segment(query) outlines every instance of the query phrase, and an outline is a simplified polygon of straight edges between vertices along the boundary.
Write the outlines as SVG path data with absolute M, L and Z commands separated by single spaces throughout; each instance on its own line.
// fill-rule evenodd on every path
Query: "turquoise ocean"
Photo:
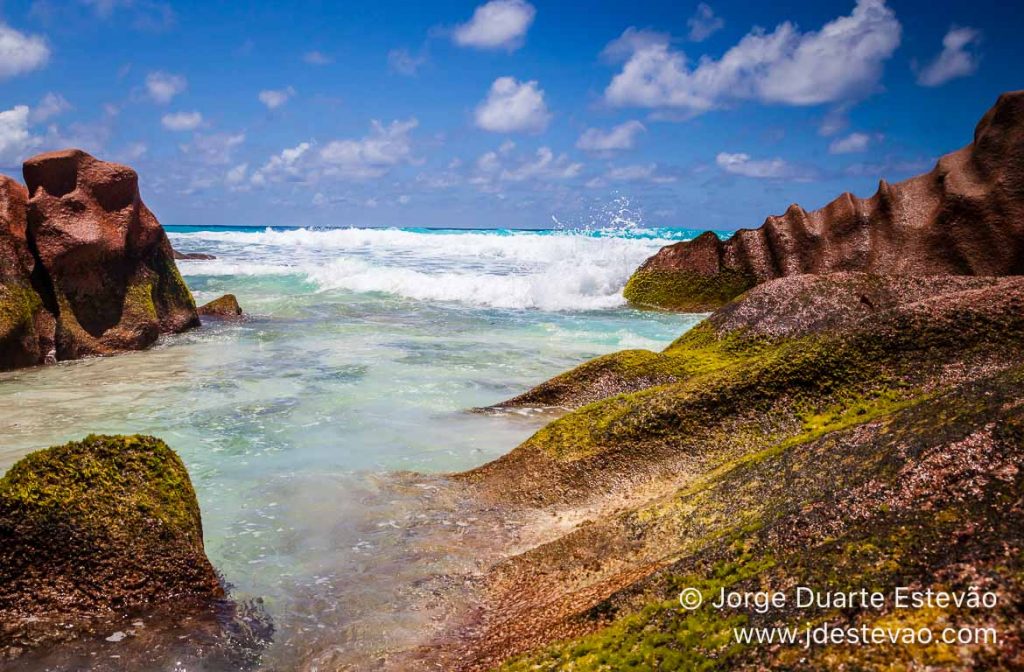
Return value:
M 637 265 L 664 245 L 695 237 L 699 231 L 634 227 L 571 231 L 167 227 L 176 250 L 214 254 L 215 260 L 178 262 L 199 304 L 229 292 L 236 294 L 248 317 L 242 322 L 208 322 L 200 330 L 164 338 L 153 350 L 0 374 L 0 472 L 30 451 L 94 433 L 150 433 L 163 439 L 180 454 L 189 468 L 202 508 L 207 551 L 238 599 L 261 598 L 277 632 L 265 655 L 268 666 L 288 670 L 338 647 L 355 661 L 412 643 L 444 618 L 427 608 L 409 609 L 411 587 L 441 575 L 470 574 L 480 568 L 484 551 L 473 542 L 430 544 L 430 528 L 456 530 L 468 540 L 488 538 L 488 530 L 474 531 L 475 520 L 429 505 L 430 482 L 396 487 L 395 473 L 441 474 L 476 467 L 509 451 L 551 418 L 545 413 L 476 413 L 471 410 L 507 399 L 589 358 L 626 348 L 662 349 L 702 317 L 641 311 L 626 306 L 621 289 Z M 100 656 L 116 645 L 102 642 Z

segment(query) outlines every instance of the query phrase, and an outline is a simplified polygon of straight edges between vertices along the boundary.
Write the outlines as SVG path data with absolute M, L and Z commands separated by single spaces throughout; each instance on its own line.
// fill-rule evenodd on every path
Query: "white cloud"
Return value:
M 893 181 L 925 172 L 935 165 L 936 158 L 913 158 L 890 157 L 879 163 L 856 163 L 848 166 L 843 170 L 846 175 L 861 177 L 867 177 L 875 179 L 883 178 Z
M 295 88 L 289 86 L 283 89 L 271 90 L 263 90 L 258 95 L 259 100 L 269 109 L 273 110 L 283 105 L 292 97 L 296 94 Z
M 585 186 L 589 188 L 599 188 L 607 186 L 611 182 L 647 182 L 655 184 L 665 184 L 675 182 L 676 176 L 666 175 L 659 172 L 657 164 L 651 163 L 647 164 L 636 164 L 609 168 L 603 175 L 590 179 Z
M 776 158 L 764 160 L 756 160 L 746 153 L 728 153 L 722 152 L 717 155 L 716 164 L 726 172 L 747 177 L 762 179 L 796 178 L 800 176 L 800 171 L 798 171 L 781 158 Z
M 829 146 L 829 154 L 843 154 L 858 153 L 867 150 L 873 139 L 871 135 L 860 132 L 854 132 L 844 137 L 835 139 Z
M 180 112 L 165 114 L 161 120 L 163 127 L 169 130 L 178 132 L 195 130 L 202 124 L 203 118 L 201 114 L 197 111 Z
M 161 104 L 168 104 L 173 98 L 187 89 L 187 82 L 186 78 L 180 75 L 172 74 L 161 71 L 155 71 L 148 74 L 145 81 L 145 85 L 149 96 L 154 101 Z
M 499 77 L 493 82 L 487 97 L 476 109 L 475 117 L 477 126 L 484 130 L 503 133 L 516 132 L 539 132 L 544 130 L 550 121 L 551 115 L 544 100 L 544 92 L 538 88 L 538 82 L 534 80 L 521 83 L 512 77 Z
M 243 144 L 246 138 L 245 133 L 232 134 L 222 133 L 208 134 L 196 134 L 190 143 L 181 146 L 181 150 L 186 154 L 197 157 L 203 163 L 209 165 L 226 165 L 232 163 L 234 151 Z
M 549 147 L 542 147 L 537 150 L 533 160 L 524 162 L 514 167 L 506 168 L 501 171 L 501 180 L 520 182 L 531 179 L 565 179 L 576 177 L 582 170 L 583 164 L 571 161 L 565 154 L 556 156 Z
M 852 14 L 831 21 L 816 32 L 801 33 L 793 23 L 783 22 L 771 33 L 755 28 L 718 60 L 705 56 L 692 68 L 684 53 L 672 50 L 667 39 L 652 39 L 657 34 L 632 33 L 633 50 L 621 72 L 614 77 L 605 92 L 606 100 L 612 105 L 681 109 L 693 115 L 737 101 L 749 100 L 794 105 L 811 105 L 855 99 L 870 93 L 877 87 L 885 62 L 899 45 L 902 28 L 891 9 L 881 0 L 858 0 Z M 628 37 L 626 32 L 610 48 Z
M 97 14 L 102 17 L 109 17 L 118 6 L 130 4 L 124 0 L 80 0 L 84 5 L 91 6 Z
M 926 66 L 918 72 L 917 83 L 923 86 L 930 87 L 939 86 L 953 79 L 970 75 L 977 70 L 979 59 L 977 55 L 967 51 L 967 47 L 972 45 L 977 46 L 981 38 L 981 31 L 968 27 L 957 27 L 953 26 L 947 33 L 943 39 L 943 50 Z
M 51 92 L 44 95 L 36 107 L 32 108 L 29 120 L 33 123 L 42 123 L 73 108 L 68 101 L 61 95 L 56 93 Z
M 148 146 L 143 142 L 133 142 L 122 148 L 116 152 L 115 157 L 117 161 L 129 163 L 141 159 L 148 151 Z
M 821 121 L 818 130 L 819 134 L 826 137 L 834 135 L 844 130 L 849 124 L 849 111 L 851 106 L 848 102 L 836 106 L 827 112 Z
M 548 146 L 541 146 L 533 155 L 515 156 L 515 143 L 506 140 L 497 150 L 486 152 L 478 158 L 474 165 L 474 172 L 468 181 L 482 191 L 493 193 L 501 192 L 505 183 L 530 183 L 553 182 L 574 178 L 580 175 L 584 167 L 582 163 L 574 161 L 565 153 L 556 155 Z
M 299 166 L 299 160 L 308 153 L 312 146 L 310 142 L 303 142 L 292 148 L 286 148 L 279 154 L 272 156 L 265 165 L 253 174 L 251 180 L 253 184 L 261 185 L 268 181 L 278 181 L 289 178 L 300 179 Z
M 9 110 L 0 111 L 0 166 L 14 166 L 20 164 L 29 152 L 40 144 L 41 139 L 29 133 L 29 123 L 30 111 L 28 106 L 19 105 Z
M 724 20 L 717 16 L 709 5 L 705 3 L 700 3 L 697 7 L 695 14 L 687 21 L 689 31 L 688 36 L 691 41 L 697 42 L 701 42 L 705 40 L 724 26 Z
M 127 10 L 132 22 L 132 26 L 137 29 L 156 31 L 165 30 L 173 26 L 177 18 L 172 8 L 169 4 L 152 0 L 81 0 L 82 4 L 92 7 L 96 15 L 107 20 L 118 10 Z
M 605 131 L 597 128 L 587 128 L 576 142 L 576 147 L 581 150 L 599 152 L 630 149 L 634 146 L 636 137 L 647 129 L 637 120 L 631 120 Z
M 386 127 L 376 120 L 371 123 L 371 133 L 362 139 L 354 140 L 349 139 L 332 141 L 321 149 L 320 157 L 324 165 L 326 174 L 349 179 L 360 179 L 380 176 L 399 163 L 412 162 L 412 144 L 410 132 L 418 126 L 418 120 L 413 118 L 405 121 L 394 121 Z
M 411 131 L 418 126 L 418 121 L 414 118 L 404 121 L 394 121 L 386 126 L 377 121 L 373 121 L 369 135 L 359 139 L 344 139 L 331 141 L 317 151 L 313 151 L 312 143 L 304 142 L 273 157 L 251 176 L 252 184 L 290 180 L 312 182 L 325 178 L 348 180 L 363 180 L 382 176 L 399 164 L 412 164 L 417 162 L 413 155 Z
M 246 178 L 249 165 L 248 163 L 243 163 L 235 166 L 226 172 L 225 177 L 225 182 L 229 185 L 238 185 L 244 182 Z
M 671 41 L 671 36 L 667 33 L 660 32 L 647 29 L 638 29 L 634 27 L 628 27 L 620 36 L 607 44 L 601 53 L 601 57 L 610 62 L 617 63 L 626 61 L 637 52 L 662 45 L 668 45 Z
M 415 56 L 405 49 L 393 49 L 388 52 L 387 58 L 390 69 L 395 72 L 407 76 L 412 76 L 416 74 L 418 70 L 426 61 L 426 56 Z
M 0 80 L 6 79 L 31 72 L 46 65 L 50 56 L 50 50 L 44 38 L 36 35 L 27 35 L 16 30 L 0 21 Z
M 652 163 L 650 164 L 639 164 L 616 167 L 609 170 L 605 175 L 608 180 L 615 181 L 649 181 L 661 183 L 675 182 L 675 178 L 670 176 L 659 175 L 656 164 Z
M 76 147 L 95 155 L 101 155 L 114 154 L 108 149 L 108 144 L 115 131 L 120 110 L 116 105 L 107 104 L 102 107 L 103 113 L 99 118 L 86 122 L 71 122 L 65 128 L 52 123 L 47 129 L 45 143 L 46 147 Z
M 314 50 L 304 53 L 303 58 L 304 62 L 311 65 L 322 66 L 327 65 L 333 62 L 334 59 L 320 51 Z
M 493 0 L 476 8 L 470 21 L 456 27 L 453 34 L 455 44 L 483 49 L 494 49 L 501 48 L 513 50 L 521 46 L 524 38 L 536 14 L 535 8 L 529 3 L 522 0 Z

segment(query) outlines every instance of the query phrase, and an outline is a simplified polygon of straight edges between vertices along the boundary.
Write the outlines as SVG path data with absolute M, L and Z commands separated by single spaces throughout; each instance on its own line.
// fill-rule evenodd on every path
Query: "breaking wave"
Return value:
M 561 311 L 605 309 L 623 305 L 622 289 L 630 275 L 641 262 L 664 245 L 693 237 L 698 232 L 675 229 L 631 229 L 584 231 L 475 231 L 404 229 L 349 229 L 321 230 L 304 229 L 244 231 L 235 230 L 171 233 L 174 246 L 182 252 L 199 251 L 216 254 L 217 260 L 179 262 L 185 276 L 295 276 L 314 284 L 321 291 L 379 292 L 420 301 L 456 302 L 475 307 Z

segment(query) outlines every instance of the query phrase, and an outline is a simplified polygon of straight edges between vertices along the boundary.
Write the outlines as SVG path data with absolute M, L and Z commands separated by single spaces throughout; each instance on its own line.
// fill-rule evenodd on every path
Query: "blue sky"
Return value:
M 1002 91 L 1024 87 L 1019 68 L 1024 59 L 1024 7 L 1012 3 L 891 0 L 760 2 L 577 2 L 313 2 L 289 6 L 226 2 L 166 3 L 153 0 L 34 1 L 0 4 L 0 170 L 16 176 L 26 155 L 76 145 L 102 158 L 130 163 L 140 174 L 143 196 L 164 224 L 247 225 L 526 227 L 607 225 L 620 214 L 652 226 L 729 229 L 754 226 L 793 202 L 817 208 L 844 190 L 868 197 L 881 177 L 893 181 L 927 170 L 938 156 L 968 143 L 976 121 Z

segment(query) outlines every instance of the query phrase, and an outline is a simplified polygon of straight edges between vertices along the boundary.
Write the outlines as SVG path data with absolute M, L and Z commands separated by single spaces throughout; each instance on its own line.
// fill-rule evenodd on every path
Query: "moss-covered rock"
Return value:
M 11 179 L 0 175 L 0 370 L 150 347 L 161 334 L 181 332 L 199 326 L 195 302 L 175 264 L 171 246 L 162 227 L 140 198 L 136 172 L 126 166 L 100 161 L 78 149 L 37 155 L 26 162 L 24 170 L 28 190 Z
M 599 357 L 558 376 L 514 398 L 495 406 L 499 408 L 545 406 L 572 409 L 620 394 L 642 390 L 671 383 L 679 383 L 743 364 L 760 362 L 777 347 L 797 347 L 797 339 L 810 339 L 805 346 L 817 339 L 844 339 L 856 333 L 880 331 L 882 323 L 896 319 L 896 315 L 928 300 L 940 302 L 944 296 L 960 295 L 959 301 L 971 302 L 966 293 L 1019 285 L 1019 280 L 960 276 L 927 277 L 881 276 L 862 273 L 838 273 L 826 275 L 791 276 L 760 285 L 710 315 L 708 319 L 676 340 L 661 353 L 642 350 L 628 350 Z
M 921 281 L 845 274 L 781 280 L 754 289 L 657 354 L 620 353 L 576 370 L 546 389 L 579 398 L 660 373 L 660 382 L 590 402 L 544 428 L 508 455 L 460 477 L 497 506 L 543 513 L 542 519 L 582 521 L 492 569 L 485 582 L 487 608 L 466 641 L 451 653 L 451 669 L 567 670 L 820 669 L 1016 669 L 1024 660 L 1024 630 L 1016 613 L 1024 597 L 1024 307 L 1024 279 L 937 278 Z M 708 598 L 717 590 L 791 589 L 798 584 L 827 589 L 891 589 L 905 585 L 962 590 L 981 585 L 999 593 L 999 607 L 988 612 L 839 609 L 686 611 L 675 601 L 682 587 L 695 586 Z M 747 645 L 732 638 L 740 624 L 802 627 L 825 622 L 844 627 L 909 624 L 920 627 L 997 627 L 999 644 L 970 646 L 796 647 Z
M 53 346 L 54 326 L 52 317 L 44 308 L 42 298 L 33 285 L 34 260 L 26 236 L 26 214 L 28 195 L 25 188 L 6 176 L 0 176 L 0 371 L 42 363 Z
M 189 476 L 179 457 L 159 439 L 145 436 L 91 436 L 81 441 L 34 452 L 16 463 L 0 480 L 0 622 L 4 623 L 2 647 L 18 639 L 18 624 L 54 619 L 68 620 L 108 615 L 130 608 L 158 604 L 186 597 L 217 598 L 224 595 L 218 577 L 204 552 L 200 511 Z
M 30 194 L 27 209 L 27 232 L 40 275 L 46 276 L 45 299 L 49 301 L 56 321 L 56 356 L 61 360 L 149 348 L 162 333 L 176 333 L 200 326 L 194 300 L 175 266 L 171 245 L 161 225 L 140 198 L 137 173 L 127 166 L 101 161 L 78 149 L 40 154 L 24 162 L 24 175 Z
M 567 619 L 551 627 L 564 641 L 510 661 L 502 670 L 604 670 L 859 669 L 1014 670 L 1022 662 L 1024 629 L 1017 614 L 1024 594 L 1024 510 L 1019 503 L 1024 490 L 1024 387 L 1024 366 L 1015 368 L 894 406 L 883 402 L 867 414 L 850 407 L 850 420 L 826 432 L 805 432 L 801 438 L 778 441 L 765 437 L 764 449 L 700 474 L 686 488 L 583 528 L 516 561 L 517 567 L 543 567 L 542 583 L 553 573 L 563 585 L 569 575 L 578 581 L 563 602 Z M 738 642 L 734 627 L 788 627 L 799 633 L 825 622 L 836 628 L 926 628 L 937 637 L 943 628 L 992 628 L 999 640 L 967 645 L 952 645 L 939 641 L 923 645 L 856 646 L 832 644 L 810 648 Z M 998 596 L 994 609 L 896 609 L 891 597 L 898 586 L 947 591 L 990 591 Z M 793 607 L 794 586 L 806 586 L 819 591 L 879 591 L 888 598 L 882 608 Z M 789 604 L 760 613 L 752 607 L 719 610 L 708 606 L 722 588 L 740 591 L 776 590 L 788 593 Z M 600 537 L 602 550 L 632 570 L 585 572 L 571 558 L 592 545 Z M 677 598 L 684 586 L 700 589 L 706 604 L 696 611 L 681 610 Z M 585 608 L 572 604 L 572 594 L 598 596 L 602 578 L 604 596 Z M 556 603 L 558 591 L 548 583 L 537 588 Z M 539 579 L 527 569 L 519 587 Z
M 0 282 L 0 370 L 12 369 L 41 363 L 45 356 L 37 326 L 43 308 L 39 295 L 25 282 L 11 280 L 7 282 Z
M 215 317 L 227 319 L 236 319 L 242 317 L 243 312 L 234 294 L 227 294 L 199 307 L 198 311 L 199 315 L 205 317 Z
M 629 278 L 622 295 L 631 303 L 639 307 L 698 313 L 715 310 L 755 285 L 757 281 L 751 276 L 742 272 L 725 271 L 709 276 L 685 270 L 649 268 L 640 268 Z

